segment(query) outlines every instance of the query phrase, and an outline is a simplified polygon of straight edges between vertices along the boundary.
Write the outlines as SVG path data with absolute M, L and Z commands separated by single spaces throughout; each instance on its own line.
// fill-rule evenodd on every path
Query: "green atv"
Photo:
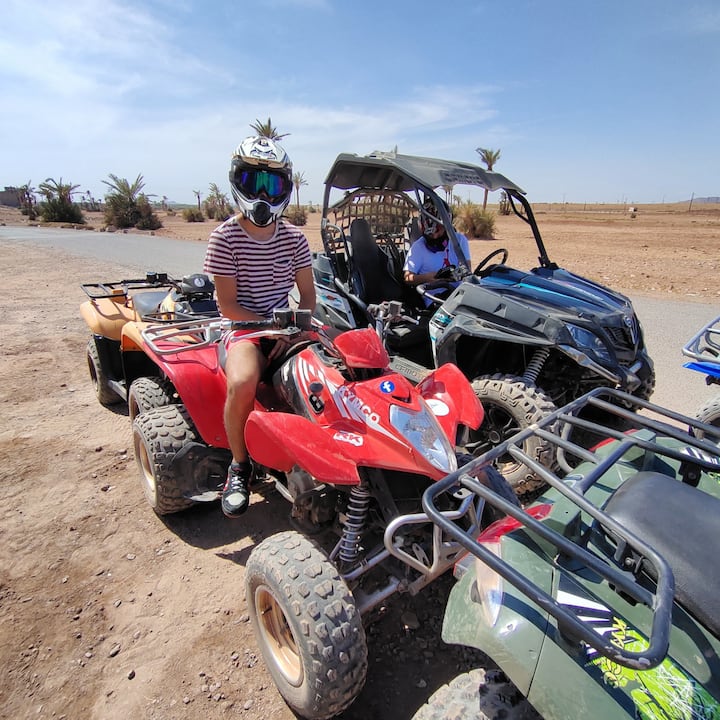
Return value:
M 641 415 L 622 408 L 622 401 L 631 399 L 620 391 L 599 388 L 581 397 L 428 488 L 422 506 L 437 525 L 469 551 L 455 566 L 455 583 L 446 608 L 442 636 L 446 642 L 478 648 L 488 656 L 494 669 L 475 669 L 437 691 L 413 718 L 419 720 L 543 717 L 547 720 L 587 718 L 667 719 L 720 718 L 720 553 L 716 552 L 720 528 L 720 429 L 633 398 Z M 540 475 L 550 487 L 525 509 L 493 493 L 480 481 L 499 453 L 508 453 Z M 479 496 L 506 516 L 474 538 L 440 512 L 443 494 Z M 523 452 L 523 441 L 531 432 L 556 445 L 558 465 L 552 472 Z M 604 426 L 586 418 L 607 415 L 617 415 L 616 421 Z M 621 420 L 630 431 L 615 430 Z

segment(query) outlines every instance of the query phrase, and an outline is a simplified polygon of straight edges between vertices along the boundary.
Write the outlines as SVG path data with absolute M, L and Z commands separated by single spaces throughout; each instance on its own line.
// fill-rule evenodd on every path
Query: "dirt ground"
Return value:
M 272 490 L 253 494 L 251 510 L 238 522 L 226 521 L 215 503 L 161 520 L 146 505 L 136 473 L 128 417 L 123 409 L 110 410 L 96 403 L 84 359 L 88 332 L 77 310 L 83 297 L 79 284 L 124 276 L 123 269 L 28 244 L 1 241 L 4 270 L 0 318 L 3 348 L 0 360 L 0 659 L 0 718 L 142 718 L 204 720 L 209 717 L 289 719 L 294 717 L 278 694 L 260 658 L 248 619 L 243 589 L 244 564 L 254 543 L 287 525 L 287 503 Z M 717 282 L 720 209 L 660 213 L 642 207 L 634 219 L 626 213 L 539 212 L 538 217 L 551 260 L 621 290 L 708 302 L 720 297 Z M 477 653 L 444 645 L 438 637 L 449 579 L 440 581 L 417 597 L 397 596 L 369 630 L 370 669 L 365 690 L 342 718 L 409 718 L 436 688 L 481 660 Z M 497 246 L 508 247 L 512 265 L 529 266 L 536 262 L 526 230 L 514 232 L 509 218 L 498 218 L 496 240 L 472 241 L 474 263 Z M 204 243 L 212 223 L 187 224 L 178 217 L 162 217 L 165 227 L 157 233 Z M 0 224 L 27 224 L 17 211 L 0 208 Z M 319 247 L 318 214 L 313 214 L 306 231 L 314 247 Z M 99 215 L 90 219 L 96 229 L 102 224 Z

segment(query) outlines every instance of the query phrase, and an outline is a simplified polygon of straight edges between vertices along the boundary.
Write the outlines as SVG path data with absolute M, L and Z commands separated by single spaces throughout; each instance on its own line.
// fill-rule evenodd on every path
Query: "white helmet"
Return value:
M 242 141 L 233 154 L 229 176 L 233 197 L 243 214 L 253 223 L 258 226 L 266 226 L 279 218 L 290 201 L 293 186 L 292 175 L 292 163 L 284 150 L 277 142 L 265 137 L 249 137 Z

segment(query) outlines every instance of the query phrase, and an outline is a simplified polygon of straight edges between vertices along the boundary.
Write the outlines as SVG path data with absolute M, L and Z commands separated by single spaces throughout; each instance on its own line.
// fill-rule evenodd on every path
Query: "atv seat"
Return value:
M 368 222 L 362 218 L 355 218 L 350 227 L 350 244 L 352 251 L 352 257 L 350 277 L 353 290 L 358 297 L 366 304 L 371 304 L 394 300 L 402 300 L 404 296 L 404 288 L 398 279 L 391 271 L 391 260 L 388 256 L 377 244 L 371 232 Z
M 675 600 L 717 637 L 720 633 L 720 558 L 716 546 L 716 539 L 720 533 L 720 500 L 698 489 L 666 475 L 654 472 L 639 472 L 620 487 L 608 502 L 605 510 L 609 515 L 651 546 L 664 557 L 673 572 L 675 580 Z M 645 568 L 654 580 L 654 569 L 645 562 Z
M 163 290 L 152 290 L 143 292 L 139 292 L 132 295 L 132 303 L 139 317 L 157 313 L 161 304 L 168 294 L 169 290 L 167 288 Z

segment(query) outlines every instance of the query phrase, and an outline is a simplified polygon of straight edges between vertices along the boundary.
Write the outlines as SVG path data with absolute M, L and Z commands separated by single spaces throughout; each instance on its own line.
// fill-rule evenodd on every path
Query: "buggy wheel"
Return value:
M 130 421 L 134 420 L 136 416 L 153 408 L 162 407 L 179 402 L 178 396 L 172 383 L 165 378 L 155 377 L 141 377 L 133 381 L 128 392 L 128 406 Z
M 364 685 L 367 669 L 367 643 L 361 618 L 351 592 L 323 551 L 297 531 L 287 531 L 269 537 L 253 549 L 247 563 L 245 577 L 248 607 L 255 634 L 266 664 L 281 695 L 290 707 L 304 718 L 319 720 L 335 716 L 351 704 Z
M 704 404 L 698 411 L 696 415 L 697 419 L 705 423 L 716 427 L 720 427 L 720 396 L 717 396 Z M 695 434 L 699 437 L 704 438 L 705 434 L 695 430 Z
M 133 440 L 135 457 L 139 468 L 142 487 L 147 500 L 157 514 L 162 515 L 178 512 L 193 505 L 192 501 L 184 497 L 173 476 L 172 465 L 173 460 L 186 444 L 196 441 L 197 436 L 182 405 L 173 404 L 162 407 L 151 409 L 137 416 L 133 422 Z
M 108 377 L 102 367 L 95 339 L 96 338 L 92 337 L 88 341 L 86 354 L 89 372 L 95 393 L 98 400 L 101 404 L 106 406 L 120 403 L 123 399 L 110 386 Z
M 541 720 L 541 718 L 519 691 L 501 671 L 487 671 L 476 669 L 458 676 L 454 680 L 438 689 L 415 714 L 411 720 L 455 720 L 461 718 L 465 720 L 494 720 L 499 717 L 508 720 Z
M 532 386 L 528 386 L 522 378 L 499 375 L 477 377 L 471 385 L 483 405 L 485 416 L 479 429 L 470 431 L 466 447 L 475 456 L 482 454 L 555 411 L 555 405 L 545 393 Z M 516 491 L 524 493 L 537 487 L 540 483 L 536 475 L 523 464 L 516 461 L 508 453 L 497 459 L 497 468 Z M 523 449 L 529 456 L 548 468 L 554 464 L 554 450 L 548 441 L 534 435 L 525 440 Z

